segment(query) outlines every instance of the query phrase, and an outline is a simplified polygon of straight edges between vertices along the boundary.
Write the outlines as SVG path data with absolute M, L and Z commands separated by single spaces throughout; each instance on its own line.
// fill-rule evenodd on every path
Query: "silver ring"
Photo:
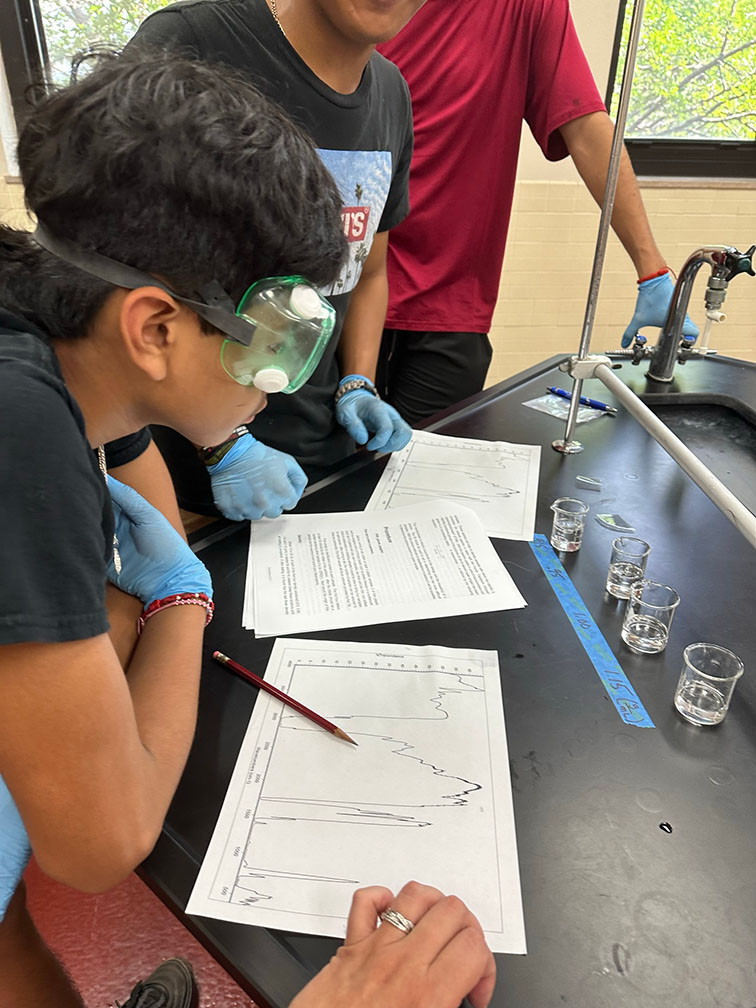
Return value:
M 414 929 L 414 924 L 402 914 L 394 908 L 389 908 L 380 914 L 381 920 L 394 926 L 405 934 L 409 934 Z

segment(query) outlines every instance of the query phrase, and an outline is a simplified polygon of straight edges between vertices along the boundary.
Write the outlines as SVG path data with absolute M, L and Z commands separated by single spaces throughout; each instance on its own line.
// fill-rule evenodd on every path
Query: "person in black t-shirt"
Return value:
M 170 469 L 180 503 L 189 510 L 223 514 L 231 519 L 273 517 L 296 505 L 308 478 L 316 479 L 355 450 L 355 443 L 388 452 L 401 449 L 412 433 L 397 412 L 379 398 L 373 381 L 388 297 L 386 258 L 389 230 L 402 221 L 409 211 L 408 181 L 412 147 L 411 103 L 408 88 L 397 68 L 373 50 L 376 44 L 393 36 L 422 5 L 423 0 L 395 0 L 391 3 L 368 0 L 279 0 L 269 7 L 265 0 L 187 0 L 158 11 L 147 18 L 129 45 L 146 51 L 168 47 L 241 71 L 309 133 L 339 186 L 343 202 L 343 226 L 349 245 L 349 258 L 337 279 L 322 288 L 337 311 L 337 324 L 330 345 L 308 384 L 294 396 L 279 396 L 249 428 L 251 436 L 235 445 L 233 463 L 220 474 L 204 472 L 193 446 L 166 431 L 153 431 Z
M 3 562 L 0 566 L 0 1006 L 11 1008 L 83 1008 L 83 1001 L 36 931 L 26 907 L 22 873 L 32 850 L 43 872 L 85 892 L 102 891 L 123 879 L 152 849 L 183 768 L 195 725 L 203 628 L 213 612 L 209 574 L 167 519 L 131 488 L 107 475 L 104 442 L 111 442 L 114 462 L 132 464 L 146 443 L 136 432 L 153 421 L 168 424 L 197 443 L 221 442 L 265 405 L 257 381 L 275 372 L 294 388 L 306 378 L 305 360 L 321 354 L 332 325 L 332 308 L 303 277 L 321 285 L 334 281 L 345 255 L 339 193 L 307 136 L 242 78 L 173 56 L 105 61 L 80 82 L 46 98 L 31 110 L 19 142 L 19 163 L 28 204 L 38 220 L 35 235 L 0 227 L 0 528 Z M 453 1008 L 466 992 L 483 1008 L 493 989 L 493 961 L 477 921 L 461 902 L 413 882 L 395 897 L 379 886 L 355 893 L 344 956 L 337 956 L 296 999 L 299 1008 L 352 1008 L 369 997 L 403 1008 L 426 1002 Z M 124 1008 L 197 1008 L 198 994 L 188 963 L 171 959 L 135 988 Z M 116 603 L 106 603 L 106 579 L 143 606 L 137 629 L 115 644 Z M 419 939 L 405 942 L 399 915 L 376 927 L 376 917 L 392 904 L 417 925 Z M 263 300 L 269 313 L 263 323 L 255 313 Z

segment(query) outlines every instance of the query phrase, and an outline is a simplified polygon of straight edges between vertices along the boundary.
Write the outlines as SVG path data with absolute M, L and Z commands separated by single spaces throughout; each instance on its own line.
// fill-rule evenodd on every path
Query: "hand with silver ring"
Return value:
M 379 915 L 380 920 L 390 924 L 407 934 L 413 930 L 414 924 L 405 917 L 400 912 L 393 908 L 389 907 Z
M 375 1008 L 376 1004 L 390 1005 L 394 1008 L 457 1008 L 466 995 L 474 1008 L 486 1008 L 492 996 L 496 975 L 495 964 L 479 922 L 459 898 L 447 895 L 432 887 L 410 882 L 395 896 L 387 889 L 375 886 L 359 890 L 354 894 L 348 922 L 345 943 L 327 965 L 292 1001 L 290 1008 Z

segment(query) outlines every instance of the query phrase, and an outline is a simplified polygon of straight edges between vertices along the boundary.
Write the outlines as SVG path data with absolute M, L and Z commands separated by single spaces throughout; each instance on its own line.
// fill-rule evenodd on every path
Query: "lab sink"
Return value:
M 650 397 L 644 397 L 647 405 L 670 429 L 742 502 L 751 512 L 756 513 L 756 426 L 735 410 L 723 405 L 697 402 L 686 402 L 658 404 Z

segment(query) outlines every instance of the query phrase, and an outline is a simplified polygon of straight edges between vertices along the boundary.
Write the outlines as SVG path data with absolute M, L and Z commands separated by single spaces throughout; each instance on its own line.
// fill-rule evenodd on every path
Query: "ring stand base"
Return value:
M 578 441 L 570 441 L 568 442 L 563 439 L 558 439 L 552 442 L 552 448 L 557 451 L 564 454 L 575 454 L 583 451 L 583 445 Z

